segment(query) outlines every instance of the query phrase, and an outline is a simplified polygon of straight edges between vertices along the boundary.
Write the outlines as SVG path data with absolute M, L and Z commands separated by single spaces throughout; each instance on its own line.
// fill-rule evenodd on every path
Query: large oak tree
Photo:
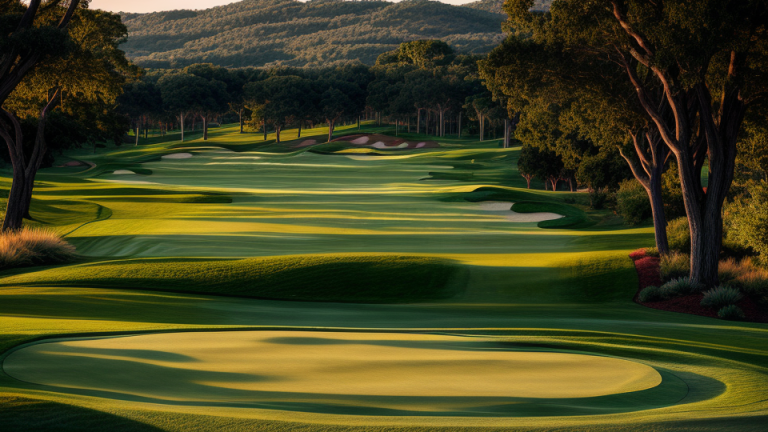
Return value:
M 691 234 L 691 279 L 694 284 L 712 286 L 718 283 L 718 264 L 723 232 L 722 207 L 732 182 L 739 138 L 744 118 L 749 110 L 763 109 L 768 83 L 765 73 L 768 62 L 768 6 L 764 0 L 555 0 L 549 14 L 530 13 L 533 0 L 509 0 L 505 7 L 514 26 L 542 47 L 560 53 L 563 60 L 578 65 L 589 65 L 595 73 L 578 77 L 598 85 L 619 76 L 630 85 L 647 125 L 645 132 L 637 137 L 645 137 L 647 147 L 660 142 L 672 153 L 677 161 Z M 709 167 L 709 182 L 706 190 L 702 184 L 702 168 Z M 641 160 L 645 150 L 641 147 L 635 154 Z M 578 67 L 574 72 L 585 72 L 586 67 Z M 617 72 L 610 75 L 603 74 L 612 68 Z M 556 80 L 560 74 L 549 74 Z

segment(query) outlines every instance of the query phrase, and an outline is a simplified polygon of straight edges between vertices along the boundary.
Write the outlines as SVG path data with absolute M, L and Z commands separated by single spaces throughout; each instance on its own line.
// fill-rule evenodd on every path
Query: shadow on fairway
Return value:
M 146 424 L 103 412 L 74 406 L 36 399 L 10 396 L 0 398 L 0 430 L 52 431 L 61 432 L 94 430 L 108 430 L 112 432 L 154 432 L 163 430 Z

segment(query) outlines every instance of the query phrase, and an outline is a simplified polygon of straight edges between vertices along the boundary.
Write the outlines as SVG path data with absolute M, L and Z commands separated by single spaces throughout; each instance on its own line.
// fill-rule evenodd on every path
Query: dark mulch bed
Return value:
M 639 278 L 639 288 L 634 300 L 638 304 L 653 309 L 698 315 L 717 319 L 717 310 L 704 307 L 700 305 L 704 294 L 693 294 L 664 301 L 641 303 L 638 298 L 639 292 L 649 286 L 658 286 L 662 284 L 660 272 L 660 258 L 646 255 L 644 248 L 632 253 L 630 257 L 634 262 Z M 746 321 L 764 323 L 768 323 L 768 311 L 752 298 L 746 296 L 736 304 L 745 312 Z

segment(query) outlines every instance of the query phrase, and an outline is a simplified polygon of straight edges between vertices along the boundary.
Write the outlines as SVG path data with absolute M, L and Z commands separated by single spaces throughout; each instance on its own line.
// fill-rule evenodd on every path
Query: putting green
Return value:
M 417 334 L 284 331 L 241 331 L 235 332 L 171 333 L 97 339 L 56 341 L 31 345 L 12 353 L 3 364 L 4 371 L 16 379 L 72 392 L 127 400 L 144 399 L 174 403 L 233 405 L 268 403 L 311 403 L 315 410 L 321 400 L 330 405 L 346 397 L 362 399 L 367 408 L 452 411 L 459 410 L 491 400 L 522 402 L 591 398 L 644 391 L 661 385 L 662 377 L 653 367 L 617 358 L 562 352 L 523 351 L 506 349 L 488 338 Z

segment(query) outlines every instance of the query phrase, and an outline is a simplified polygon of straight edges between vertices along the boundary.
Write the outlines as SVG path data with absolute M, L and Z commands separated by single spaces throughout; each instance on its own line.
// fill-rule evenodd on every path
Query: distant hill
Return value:
M 441 39 L 462 53 L 487 53 L 503 39 L 501 25 L 505 17 L 499 14 L 426 0 L 409 0 L 398 3 L 369 1 L 314 0 L 304 3 L 293 0 L 246 0 L 201 11 L 184 10 L 146 14 L 122 14 L 130 36 L 121 47 L 133 61 L 145 67 L 166 68 L 205 62 L 228 67 L 263 66 L 322 66 L 358 60 L 373 65 L 378 56 L 397 47 L 401 42 L 420 39 Z
M 475 2 L 462 5 L 466 7 L 491 13 L 504 14 L 503 7 L 505 0 L 480 0 Z M 548 11 L 553 0 L 535 0 L 533 10 L 540 11 Z

